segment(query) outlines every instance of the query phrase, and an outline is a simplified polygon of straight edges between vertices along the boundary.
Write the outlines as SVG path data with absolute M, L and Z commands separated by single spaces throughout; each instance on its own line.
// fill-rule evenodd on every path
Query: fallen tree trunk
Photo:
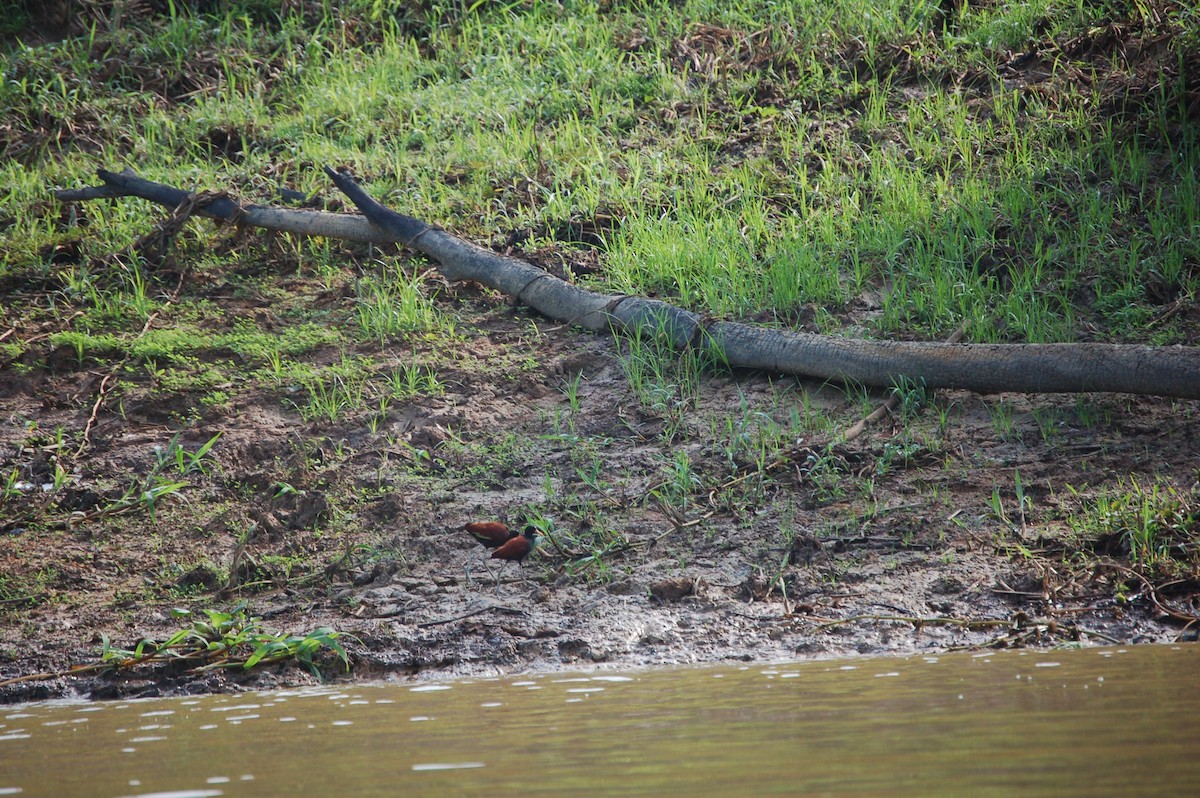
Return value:
M 424 222 L 386 208 L 370 198 L 348 173 L 325 170 L 365 216 L 241 205 L 225 196 L 199 204 L 196 212 L 210 217 L 271 230 L 373 242 L 398 242 L 435 260 L 448 281 L 475 281 L 509 295 L 551 318 L 599 332 L 610 328 L 662 335 L 676 348 L 701 347 L 729 366 L 885 387 L 907 380 L 933 388 L 959 388 L 980 392 L 1116 392 L 1200 399 L 1200 348 L 1088 343 L 1062 344 L 973 344 L 860 340 L 764 328 L 731 322 L 714 321 L 658 300 L 596 293 L 552 276 L 536 266 L 480 248 Z M 105 197 L 138 196 L 174 209 L 191 196 L 187 191 L 138 178 L 130 170 L 120 173 L 98 170 L 103 186 L 55 192 L 60 201 L 78 201 Z

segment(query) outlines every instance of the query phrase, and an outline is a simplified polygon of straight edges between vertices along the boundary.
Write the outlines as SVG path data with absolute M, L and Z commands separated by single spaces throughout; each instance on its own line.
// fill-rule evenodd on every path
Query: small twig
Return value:
M 893 411 L 899 405 L 901 398 L 899 392 L 895 392 L 871 413 L 857 422 L 848 429 L 841 438 L 841 442 L 849 442 L 860 436 L 865 430 L 868 424 L 874 423 Z
M 1166 605 L 1158 594 L 1158 588 L 1146 577 L 1135 570 L 1111 561 L 1101 563 L 1135 578 L 1142 583 L 1151 602 L 1158 611 L 1174 619 L 1185 622 L 1190 625 L 1200 622 L 1200 616 L 1180 611 Z
M 865 430 L 868 424 L 874 423 L 893 411 L 902 399 L 898 391 L 894 391 L 888 399 L 876 408 L 873 412 L 850 427 L 841 438 L 841 442 L 849 442 L 860 436 Z M 952 344 L 960 342 L 965 335 L 965 326 L 960 326 L 945 342 Z
M 1110 643 L 1116 645 L 1120 645 L 1126 642 L 1099 632 L 1081 627 L 1072 626 L 1071 629 L 1081 634 L 1084 634 Z
M 34 594 L 12 598 L 0 599 L 0 605 L 25 603 L 26 602 L 33 603 L 46 596 L 45 592 L 44 593 Z
M 70 669 L 63 671 L 57 671 L 29 674 L 0 681 L 0 688 L 14 684 L 31 681 L 41 681 L 100 670 L 110 666 L 106 663 L 81 666 L 76 666 Z
M 128 669 L 140 664 L 157 659 L 168 661 L 163 654 L 171 649 L 157 648 L 152 652 L 138 657 L 121 660 L 116 662 L 108 661 L 73 666 L 66 670 L 47 672 L 27 675 L 0 681 L 0 687 L 28 681 L 39 681 L 100 671 Z
M 709 519 L 715 514 L 716 510 L 709 510 L 709 511 L 696 518 L 689 521 L 679 523 L 676 525 L 676 529 L 683 529 L 692 527 L 698 525 L 704 521 Z
M 787 620 L 791 617 L 790 613 L 779 615 L 768 615 L 760 616 L 742 612 L 725 606 L 724 612 L 743 618 L 755 621 L 764 622 L 775 622 Z
M 116 376 L 119 370 L 126 363 L 124 358 L 102 380 L 95 400 L 85 426 L 80 444 L 72 456 L 76 461 L 90 443 L 90 435 L 97 421 L 99 411 L 108 392 L 110 383 Z
M 451 623 L 478 615 L 494 609 L 517 614 L 525 614 L 525 611 L 520 609 L 496 604 L 490 604 L 460 615 L 442 618 L 416 624 L 418 628 L 424 628 Z
M 109 505 L 85 513 L 77 511 L 69 515 L 66 519 L 47 522 L 48 529 L 70 529 L 103 518 L 121 515 L 130 512 L 142 503 L 138 493 L 134 492 L 128 494 Z
M 998 595 L 1007 595 L 1037 599 L 1044 599 L 1045 595 L 1041 593 L 1019 591 L 1008 589 L 992 588 L 991 593 Z
M 1100 608 L 1095 606 L 1083 606 L 1079 607 L 1048 607 L 1042 611 L 1051 616 L 1083 614 L 1100 611 Z
M 110 383 L 115 380 L 118 374 L 128 360 L 128 354 L 118 362 L 102 380 L 98 390 L 96 400 L 87 420 L 80 445 L 73 454 L 73 460 L 77 460 L 82 453 L 90 443 L 90 435 L 98 419 L 98 413 L 107 395 L 111 389 Z M 163 311 L 167 309 L 175 299 L 179 289 L 177 285 L 176 290 L 163 306 L 149 316 L 135 340 L 139 340 L 147 334 L 153 323 Z

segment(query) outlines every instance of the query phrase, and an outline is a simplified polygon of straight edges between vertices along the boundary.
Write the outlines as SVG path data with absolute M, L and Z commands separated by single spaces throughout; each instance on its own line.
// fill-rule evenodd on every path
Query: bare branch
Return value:
M 447 280 L 473 280 L 509 295 L 549 317 L 596 331 L 615 329 L 661 335 L 679 350 L 700 346 L 725 365 L 882 387 L 895 386 L 904 378 L 931 388 L 959 388 L 984 393 L 1114 392 L 1200 399 L 1200 348 L 1088 343 L 1060 344 L 975 344 L 862 340 L 764 328 L 706 318 L 658 300 L 600 294 L 561 280 L 530 264 L 483 249 L 414 218 L 392 211 L 371 198 L 347 172 L 325 171 L 366 216 L 238 205 L 228 198 L 216 198 L 196 211 L 200 214 L 265 229 L 359 241 L 402 243 L 435 259 Z M 190 195 L 186 191 L 139 178 L 131 172 L 97 171 L 105 186 L 57 194 L 63 200 L 135 195 L 174 208 Z

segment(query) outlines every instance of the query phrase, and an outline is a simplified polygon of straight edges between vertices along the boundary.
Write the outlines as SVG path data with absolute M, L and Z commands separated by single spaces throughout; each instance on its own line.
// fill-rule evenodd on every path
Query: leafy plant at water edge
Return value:
M 106 635 L 103 640 L 100 664 L 118 670 L 149 663 L 163 663 L 173 661 L 196 662 L 190 672 L 200 672 L 220 668 L 250 668 L 294 659 L 317 677 L 322 678 L 316 659 L 323 650 L 331 651 L 348 671 L 350 666 L 348 655 L 338 638 L 343 634 L 328 627 L 321 627 L 303 635 L 285 634 L 268 630 L 261 626 L 260 621 L 247 613 L 246 604 L 242 602 L 228 612 L 210 609 L 203 611 L 203 617 L 196 617 L 189 609 L 172 610 L 173 617 L 193 619 L 191 625 L 180 629 L 161 643 L 144 638 L 132 649 L 122 649 L 112 645 Z

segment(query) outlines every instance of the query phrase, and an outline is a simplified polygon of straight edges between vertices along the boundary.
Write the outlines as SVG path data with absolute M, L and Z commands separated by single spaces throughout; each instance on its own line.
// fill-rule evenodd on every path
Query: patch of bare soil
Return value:
M 0 467 L 34 486 L 4 504 L 0 564 L 5 592 L 0 607 L 0 678 L 60 669 L 94 659 L 104 637 L 131 649 L 140 638 L 163 639 L 180 626 L 170 608 L 228 606 L 243 599 L 267 627 L 300 632 L 324 625 L 351 634 L 352 678 L 461 676 L 568 669 L 943 651 L 961 647 L 1129 643 L 1174 640 L 1194 611 L 1196 584 L 1132 571 L 1122 553 L 1067 534 L 1065 520 L 1093 497 L 1134 480 L 1170 482 L 1187 490 L 1197 480 L 1198 403 L 1122 397 L 990 397 L 946 392 L 914 419 L 887 418 L 850 443 L 818 447 L 871 408 L 861 395 L 751 373 L 706 377 L 678 436 L 664 443 L 664 419 L 645 412 L 631 391 L 613 341 L 556 330 L 466 290 L 444 298 L 463 308 L 462 368 L 444 368 L 445 393 L 393 407 L 373 432 L 361 417 L 335 423 L 305 423 L 284 391 L 250 389 L 215 407 L 137 384 L 103 406 L 69 480 L 54 488 L 55 463 L 81 441 L 103 374 L 65 362 L 31 375 L 0 372 Z M 192 676 L 168 669 L 18 683 L 0 692 L 7 701 L 65 695 L 130 696 L 293 684 L 314 678 L 297 667 Z M 557 525 L 521 571 L 510 565 L 497 589 L 484 568 L 484 550 L 460 529 L 466 521 L 497 518 L 516 523 L 533 509 Z M 191 453 L 219 432 L 207 471 L 187 474 L 179 496 L 117 514 L 99 514 L 151 468 L 175 434 Z M 754 417 L 786 424 L 798 437 L 777 448 L 765 472 L 730 461 L 726 433 L 752 435 Z M 690 490 L 673 497 L 666 487 L 681 452 L 689 458 Z M 829 414 L 838 429 L 803 431 L 805 414 Z M 595 529 L 607 530 L 611 548 L 595 552 Z M 575 404 L 564 387 L 579 375 Z

